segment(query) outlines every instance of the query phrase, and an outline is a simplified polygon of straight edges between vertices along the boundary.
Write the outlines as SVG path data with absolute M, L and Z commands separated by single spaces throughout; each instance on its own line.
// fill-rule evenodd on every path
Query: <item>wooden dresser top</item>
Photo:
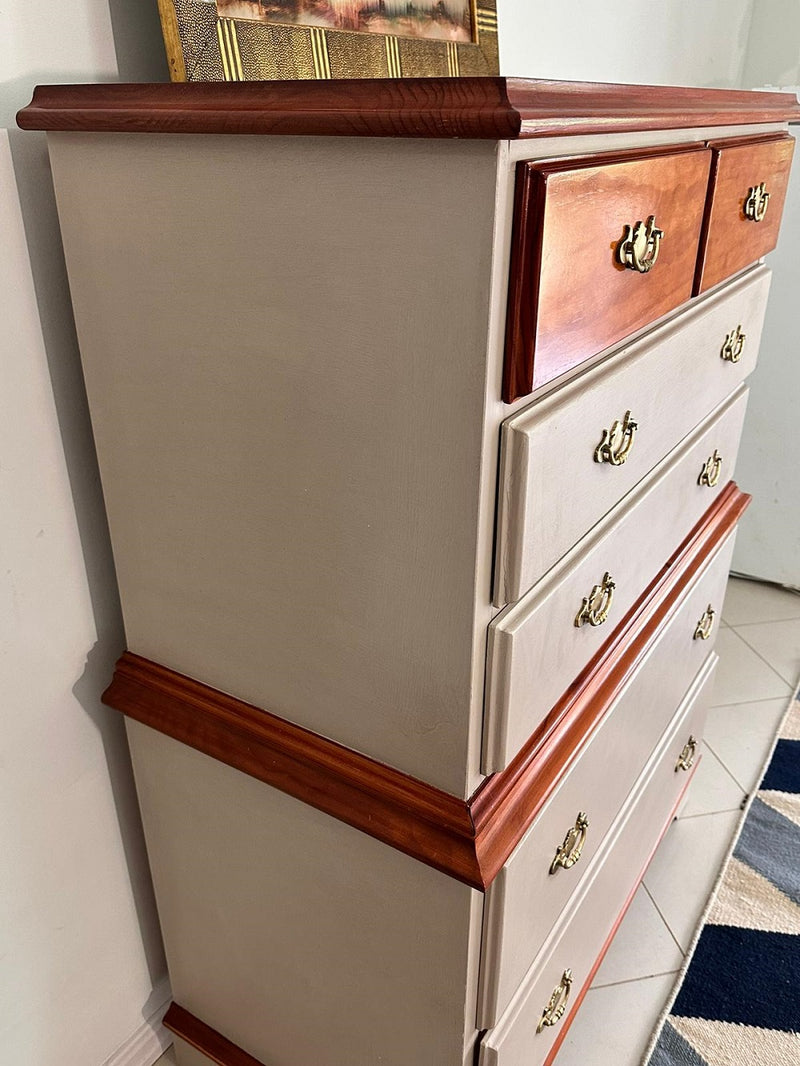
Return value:
M 30 104 L 16 116 L 22 129 L 57 131 L 304 135 L 484 139 L 496 140 L 558 135 L 638 131 L 775 122 L 800 122 L 800 104 L 790 93 L 607 84 L 485 77 L 364 80 L 61 85 L 36 87 Z

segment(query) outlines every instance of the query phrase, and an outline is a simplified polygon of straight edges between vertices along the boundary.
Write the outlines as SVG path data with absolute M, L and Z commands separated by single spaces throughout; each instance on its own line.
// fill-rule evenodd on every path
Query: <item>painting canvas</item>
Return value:
M 216 7 L 221 17 L 297 26 L 318 26 L 326 29 L 462 42 L 473 41 L 471 0 L 363 0 L 216 0 Z

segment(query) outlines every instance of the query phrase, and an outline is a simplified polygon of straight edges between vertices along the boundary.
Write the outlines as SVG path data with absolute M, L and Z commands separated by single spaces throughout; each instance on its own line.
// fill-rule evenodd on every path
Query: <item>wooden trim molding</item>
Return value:
M 119 661 L 103 702 L 128 716 L 311 805 L 480 891 L 488 887 L 540 810 L 592 727 L 605 715 L 677 606 L 689 584 L 705 569 L 751 500 L 731 482 L 722 493 L 508 767 L 488 777 L 468 800 L 461 799 L 280 718 L 127 651 Z
M 173 1002 L 168 1009 L 163 1021 L 165 1027 L 220 1066 L 265 1066 L 262 1062 L 249 1054 L 178 1004 Z
M 797 97 L 788 93 L 640 86 L 482 77 L 304 81 L 59 85 L 37 86 L 31 101 L 17 116 L 19 127 L 29 130 L 115 132 L 312 135 L 498 139 L 774 122 L 800 121 Z

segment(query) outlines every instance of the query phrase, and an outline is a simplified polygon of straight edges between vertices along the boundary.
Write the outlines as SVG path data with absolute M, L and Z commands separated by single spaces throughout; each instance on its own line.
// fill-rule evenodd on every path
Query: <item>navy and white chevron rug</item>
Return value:
M 753 796 L 706 913 L 704 921 L 670 1007 L 645 1056 L 645 1066 L 800 1066 L 800 691 L 791 702 L 758 791 Z

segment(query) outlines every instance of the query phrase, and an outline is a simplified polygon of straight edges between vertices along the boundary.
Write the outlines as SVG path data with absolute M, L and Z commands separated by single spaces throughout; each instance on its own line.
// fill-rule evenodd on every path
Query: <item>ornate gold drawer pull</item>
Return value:
M 736 328 L 727 334 L 724 342 L 720 351 L 720 357 L 725 361 L 736 363 L 740 360 L 746 338 L 746 334 L 741 331 L 741 323 Z
M 631 451 L 638 426 L 638 424 L 632 417 L 629 409 L 622 420 L 615 420 L 612 424 L 610 429 L 603 430 L 602 437 L 594 452 L 594 461 L 598 463 L 606 462 L 613 466 L 619 466 L 625 463 Z
M 652 269 L 657 260 L 661 241 L 664 237 L 664 232 L 655 226 L 655 215 L 650 215 L 646 222 L 638 221 L 634 226 L 626 225 L 624 235 L 617 249 L 618 260 L 622 266 L 641 273 L 647 273 Z
M 549 870 L 550 875 L 555 874 L 559 868 L 568 869 L 575 865 L 580 860 L 586 837 L 589 824 L 587 816 L 584 812 L 579 812 L 574 826 L 569 829 L 562 843 L 557 849 Z
M 556 1025 L 564 1015 L 573 981 L 571 969 L 565 969 L 559 984 L 554 990 L 547 1006 L 544 1010 L 536 1030 L 537 1034 L 541 1033 L 544 1028 Z
M 746 218 L 755 222 L 762 221 L 766 213 L 770 197 L 770 193 L 765 190 L 765 183 L 761 182 L 759 185 L 749 188 L 747 197 L 744 202 L 743 210 Z
M 596 627 L 602 625 L 607 619 L 612 605 L 615 583 L 608 572 L 606 572 L 601 583 L 594 586 L 588 597 L 584 597 L 579 611 L 575 618 L 574 625 L 579 628 L 588 622 L 591 626 Z
M 704 464 L 698 479 L 698 485 L 710 487 L 715 487 L 718 483 L 720 478 L 723 459 L 715 448 L 713 455 L 709 457 Z
M 716 612 L 710 603 L 704 613 L 696 625 L 693 635 L 693 640 L 708 640 L 712 633 Z
M 675 773 L 681 770 L 688 771 L 693 766 L 696 754 L 697 746 L 697 741 L 691 734 L 676 762 L 675 769 Z

